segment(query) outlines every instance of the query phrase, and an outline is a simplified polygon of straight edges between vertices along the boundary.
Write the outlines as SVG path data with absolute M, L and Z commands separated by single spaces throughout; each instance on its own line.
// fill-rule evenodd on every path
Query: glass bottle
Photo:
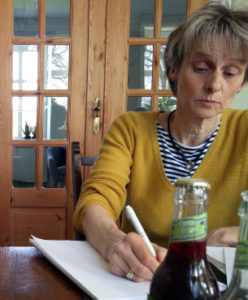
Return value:
M 243 191 L 241 195 L 243 201 L 242 202 L 239 209 L 240 223 L 240 227 L 239 240 L 237 244 L 236 251 L 234 266 L 232 277 L 230 284 L 228 288 L 225 292 L 220 299 L 224 300 L 241 300 L 245 299 L 248 300 L 248 191 Z
M 182 299 L 186 300 L 201 299 L 218 299 L 219 293 L 217 282 L 215 277 L 208 263 L 206 256 L 207 215 L 206 208 L 209 199 L 208 192 L 210 186 L 208 182 L 202 179 L 184 178 L 178 178 L 175 183 L 175 190 L 174 197 L 175 203 L 174 214 L 171 228 L 168 251 L 165 259 L 154 274 L 150 289 L 149 300 L 173 300 Z

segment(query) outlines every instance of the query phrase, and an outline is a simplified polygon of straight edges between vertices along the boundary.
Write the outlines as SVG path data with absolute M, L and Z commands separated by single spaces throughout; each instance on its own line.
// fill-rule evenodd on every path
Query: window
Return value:
M 176 105 L 176 99 L 170 90 L 168 81 L 165 75 L 165 68 L 163 58 L 168 36 L 178 24 L 186 18 L 187 0 L 181 0 L 167 1 L 165 0 L 130 0 L 130 27 L 129 50 L 128 95 L 127 106 L 127 110 L 163 110 L 170 111 L 175 109 Z
M 70 47 L 71 43 L 70 36 L 70 0 L 14 0 L 13 58 L 12 63 L 12 176 L 12 188 L 64 188 L 66 184 L 66 149 L 68 145 L 68 134 L 67 130 L 68 114 L 68 107 L 70 102 L 69 91 Z M 43 159 L 43 163 L 39 163 L 38 159 Z

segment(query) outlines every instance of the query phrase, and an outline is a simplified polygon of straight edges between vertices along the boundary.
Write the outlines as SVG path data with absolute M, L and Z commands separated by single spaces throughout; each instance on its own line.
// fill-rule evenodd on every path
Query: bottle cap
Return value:
M 208 181 L 204 179 L 196 178 L 192 178 L 184 177 L 182 178 L 178 178 L 175 182 L 175 187 L 190 187 L 188 188 L 196 187 L 200 187 L 209 189 L 210 187 L 210 185 Z

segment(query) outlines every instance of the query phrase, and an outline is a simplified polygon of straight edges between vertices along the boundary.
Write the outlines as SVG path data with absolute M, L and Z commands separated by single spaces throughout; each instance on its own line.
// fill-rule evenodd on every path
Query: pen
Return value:
M 146 233 L 143 228 L 134 211 L 132 207 L 128 205 L 127 205 L 125 209 L 125 210 L 127 217 L 133 225 L 138 234 L 142 237 L 146 245 L 153 255 L 154 256 L 156 257 L 156 253 Z

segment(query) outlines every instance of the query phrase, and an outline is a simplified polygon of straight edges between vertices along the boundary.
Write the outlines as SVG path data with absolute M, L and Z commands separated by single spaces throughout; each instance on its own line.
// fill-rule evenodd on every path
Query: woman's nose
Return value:
M 211 75 L 210 73 L 207 79 L 206 78 L 205 88 L 206 88 L 208 92 L 212 93 L 217 92 L 221 89 L 221 75 L 217 72 L 213 72 Z

